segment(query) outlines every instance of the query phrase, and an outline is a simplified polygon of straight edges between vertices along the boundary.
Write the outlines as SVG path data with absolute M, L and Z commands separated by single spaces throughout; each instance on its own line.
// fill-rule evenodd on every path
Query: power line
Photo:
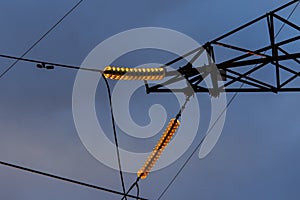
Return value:
M 139 196 L 140 191 L 138 183 L 136 183 L 137 194 L 135 195 L 137 196 L 136 200 L 139 200 L 140 199 Z
M 31 173 L 40 175 L 51 178 L 59 180 L 66 182 L 72 183 L 78 185 L 103 191 L 119 195 L 124 195 L 124 193 L 120 192 L 110 189 L 94 185 L 67 178 L 52 174 L 36 170 L 17 165 L 2 161 L 0 161 L 0 165 L 6 166 L 9 167 L 23 171 L 26 171 Z M 130 195 L 126 195 L 129 197 L 133 198 L 137 198 L 136 196 Z M 140 199 L 147 200 L 144 198 L 138 197 Z
M 0 79 L 21 60 L 31 62 L 47 64 L 63 67 L 65 68 L 78 69 L 90 71 L 102 72 L 100 70 L 90 69 L 77 67 L 75 66 L 64 65 L 55 63 L 43 62 L 35 60 L 27 59 L 23 59 L 24 56 L 28 53 L 43 39 L 57 26 L 83 2 L 83 0 L 80 0 L 77 4 L 72 7 L 60 20 L 56 23 L 40 38 L 26 51 L 18 58 L 11 56 L 1 55 L 1 57 L 11 58 L 12 59 L 16 59 L 14 63 L 7 68 L 0 76 Z M 109 97 L 110 101 L 113 127 L 114 134 L 117 151 L 119 166 L 121 178 L 122 183 L 123 193 L 125 193 L 125 188 L 124 183 L 119 154 L 118 143 L 117 139 L 115 126 L 114 122 L 114 118 L 112 110 L 111 96 L 109 86 L 106 79 L 105 78 L 106 85 L 107 83 L 107 88 L 109 92 Z M 2 162 L 0 163 L 9 166 L 24 170 L 49 176 L 53 178 L 58 178 L 58 179 L 71 182 L 87 186 L 91 186 L 99 189 L 99 187 L 86 184 L 77 182 L 78 181 L 74 181 L 56 176 L 32 170 Z
M 13 56 L 2 54 L 0 54 L 0 57 L 4 58 L 17 60 L 19 61 L 23 61 L 27 62 L 36 63 L 40 64 L 40 63 L 48 65 L 52 65 L 56 67 L 72 69 L 81 70 L 96 72 L 98 72 L 102 73 L 103 71 L 98 69 L 88 68 L 71 65 L 68 65 L 64 64 L 51 62 L 39 60 L 34 59 L 30 59 L 19 57 Z
M 138 182 L 139 182 L 141 178 L 139 176 L 135 181 L 130 187 L 127 191 L 123 196 L 121 200 L 122 200 L 127 197 L 129 197 L 129 193 L 134 187 L 135 185 L 137 187 L 138 195 L 136 196 L 139 196 L 139 189 Z
M 290 13 L 287 18 L 288 21 L 293 14 L 299 5 L 300 1 L 298 0 L 298 2 Z M 276 39 L 280 33 L 284 27 L 285 27 L 286 23 L 283 23 L 282 25 L 275 36 Z
M 119 171 L 120 175 L 121 182 L 123 193 L 125 194 L 126 189 L 125 188 L 124 180 L 123 175 L 121 164 L 121 160 L 120 155 L 118 142 L 116 130 L 115 121 L 113 110 L 112 101 L 111 93 L 109 83 L 103 73 L 102 76 L 104 78 L 108 93 L 110 108 L 112 124 L 114 136 L 115 143 L 117 155 Z M 126 195 L 125 198 L 127 200 Z
M 62 64 L 49 62 L 38 60 L 22 58 L 23 57 L 18 57 L 0 54 L 0 57 L 11 59 L 16 59 L 17 61 L 21 60 L 22 61 L 37 63 L 41 63 L 49 65 L 54 65 L 55 67 L 59 67 L 72 69 L 83 70 L 101 73 L 104 72 L 101 70 L 89 68 L 85 68 L 76 66 Z M 118 193 L 124 195 L 125 193 L 125 187 L 122 169 L 121 167 L 121 163 L 119 151 L 117 136 L 116 131 L 114 116 L 112 107 L 112 103 L 111 96 L 110 87 L 107 80 L 104 76 L 103 74 L 102 74 L 105 81 L 108 92 L 109 99 L 111 111 L 112 122 L 114 135 L 117 152 L 118 162 L 120 174 L 122 185 L 123 193 Z M 137 198 L 131 195 L 127 195 L 128 197 L 132 197 Z M 13 166 L 15 165 L 6 164 L 9 166 Z M 19 167 L 17 168 L 22 169 L 24 169 L 25 168 Z M 52 177 L 58 178 L 55 176 L 49 175 Z M 25 171 L 29 171 L 33 172 L 31 170 L 27 170 Z M 0 163 L 0 164 L 4 164 L 5 163 Z M 44 172 L 43 175 L 45 175 Z
M 182 166 L 172 179 L 170 182 L 160 195 L 157 200 L 160 200 L 174 182 L 179 175 L 183 170 L 192 157 L 198 149 L 202 144 L 205 139 L 210 133 L 211 131 L 219 120 L 223 115 L 224 113 L 229 107 L 237 96 L 239 92 L 235 92 L 234 94 L 224 109 L 220 114 L 211 127 L 208 131 L 206 135 L 203 137 L 199 143 L 194 149 L 190 155 L 186 160 Z M 300 1 L 298 1 L 298 2 L 290 13 L 287 18 L 288 21 L 299 5 L 300 3 Z M 286 23 L 283 23 L 276 35 L 275 38 L 278 37 L 278 36 L 283 29 Z M 239 88 L 240 89 L 243 87 L 244 83 L 242 83 Z M 248 77 L 250 75 L 249 73 Z M 266 51 L 265 52 L 266 54 Z
M 59 20 L 44 34 L 27 50 L 22 54 L 20 58 L 22 58 L 28 53 L 43 39 L 57 26 L 70 14 L 84 1 L 82 0 L 81 0 L 75 5 Z M 20 59 L 17 59 L 16 61 L 12 63 L 9 67 L 0 74 L 0 79 L 19 62 Z

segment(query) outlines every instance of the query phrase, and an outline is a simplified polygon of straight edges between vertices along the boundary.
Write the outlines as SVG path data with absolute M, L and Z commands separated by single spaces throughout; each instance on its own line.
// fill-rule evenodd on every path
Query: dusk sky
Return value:
M 300 93 L 282 93 L 278 94 L 264 93 L 240 93 L 234 100 L 227 111 L 226 121 L 220 139 L 209 155 L 203 159 L 198 159 L 198 150 L 161 199 L 245 200 L 262 199 L 283 200 L 298 200 L 300 196 L 300 156 L 300 144 L 299 110 Z M 94 158 L 82 144 L 75 126 L 72 110 L 72 93 L 77 70 L 57 68 L 50 70 L 36 68 L 34 63 L 20 62 L 0 79 L 1 96 L 0 101 L 0 161 L 8 162 L 115 190 L 122 192 L 119 172 L 106 166 Z M 34 59 L 80 66 L 89 53 L 100 43 L 111 36 L 130 29 L 144 27 L 161 27 L 175 30 L 187 35 L 201 44 L 208 42 L 229 31 L 288 2 L 284 0 L 250 1 L 242 0 L 222 0 L 160 1 L 156 0 L 148 1 L 107 1 L 85 0 L 35 47 L 24 57 Z M 0 54 L 20 56 L 71 8 L 76 4 L 78 0 L 61 1 L 13 0 L 2 0 L 0 4 Z M 0 199 L 15 200 L 63 200 L 67 199 L 78 200 L 108 200 L 121 199 L 121 196 L 12 169 L 5 166 L 0 166 Z M 148 178 L 140 182 L 140 196 L 150 199 L 157 199 L 207 131 L 210 115 L 210 95 L 205 93 L 196 95 L 201 109 L 201 122 L 196 121 L 192 116 L 184 116 L 187 121 L 199 123 L 200 127 L 195 139 L 189 148 L 179 159 L 169 166 L 149 174 Z M 131 99 L 129 109 L 133 119 L 138 125 L 145 126 L 150 122 L 148 111 L 152 104 L 160 104 L 165 107 L 168 120 L 176 115 L 179 109 L 179 104 L 172 94 L 146 94 L 144 88 L 140 88 Z M 113 137 L 107 92 L 102 78 L 98 86 L 96 96 L 96 108 L 98 119 L 107 137 L 113 141 Z M 119 65 L 133 66 L 145 63 L 166 63 L 177 56 L 163 52 L 152 52 L 142 51 L 122 57 L 114 62 Z M 255 46 L 259 48 L 267 45 L 268 37 L 262 30 L 268 24 L 262 24 L 227 41 L 245 48 Z M 135 152 L 149 152 L 161 134 L 145 139 L 129 137 L 117 127 L 120 147 Z M 286 26 L 278 37 L 278 41 L 292 35 L 300 35 Z M 123 173 L 127 190 L 136 178 L 136 173 Z M 1 58 L 0 74 L 14 61 Z M 300 25 L 300 6 L 289 20 Z M 217 52 L 216 62 L 229 59 L 230 53 Z M 294 5 L 279 13 L 285 19 L 294 7 Z M 295 52 L 299 52 L 299 42 L 290 48 Z M 270 74 L 261 74 L 262 78 L 271 78 Z M 112 88 L 116 82 L 109 81 Z M 231 98 L 233 94 L 227 94 L 227 99 Z M 98 66 L 101 70 L 106 66 Z M 121 94 L 118 98 L 122 100 Z

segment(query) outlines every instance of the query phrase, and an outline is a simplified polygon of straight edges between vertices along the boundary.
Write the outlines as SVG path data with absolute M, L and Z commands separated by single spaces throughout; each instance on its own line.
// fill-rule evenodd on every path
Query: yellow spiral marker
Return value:
M 163 68 L 128 68 L 120 67 L 106 66 L 103 73 L 106 78 L 118 80 L 162 80 L 165 76 L 165 69 Z
M 169 143 L 179 126 L 180 124 L 179 120 L 177 120 L 174 118 L 172 119 L 171 119 L 164 133 L 163 134 L 155 147 L 152 152 L 149 156 L 144 164 L 138 172 L 137 175 L 139 178 L 144 179 L 147 177 L 151 170 L 154 166 L 158 160 L 164 150 Z

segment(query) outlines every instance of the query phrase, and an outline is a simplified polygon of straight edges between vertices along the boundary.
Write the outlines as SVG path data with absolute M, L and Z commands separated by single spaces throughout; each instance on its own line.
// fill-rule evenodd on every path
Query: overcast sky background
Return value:
M 201 160 L 195 155 L 162 199 L 202 199 L 221 200 L 256 199 L 291 200 L 300 198 L 300 160 L 299 155 L 300 149 L 299 106 L 300 94 L 239 94 L 227 112 L 226 122 L 221 138 L 209 156 Z M 119 172 L 105 166 L 91 156 L 80 141 L 73 121 L 72 110 L 72 92 L 76 71 L 68 69 L 43 70 L 37 69 L 33 63 L 19 62 L 9 73 L 0 80 L 0 137 L 0 160 L 10 162 L 121 191 Z M 89 52 L 102 41 L 115 34 L 133 28 L 153 26 L 173 29 L 181 32 L 193 38 L 201 44 L 211 40 L 238 26 L 282 5 L 287 2 L 282 0 L 252 1 L 241 0 L 159 1 L 106 1 L 86 0 L 25 57 L 75 65 L 80 65 Z M 73 0 L 65 1 L 7 0 L 0 2 L 0 53 L 19 56 L 26 50 L 77 2 Z M 83 187 L 0 166 L 0 199 L 20 200 L 85 199 L 121 199 L 116 195 Z M 206 131 L 209 115 L 207 105 L 209 94 L 199 94 L 198 98 L 202 103 L 201 118 L 206 126 L 201 127 L 193 145 L 180 159 L 169 167 L 150 174 L 148 178 L 140 183 L 141 196 L 156 199 L 173 177 L 179 168 Z M 148 124 L 148 108 L 153 103 L 159 103 L 165 106 L 170 118 L 178 111 L 178 103 L 168 103 L 171 96 L 154 94 L 146 95 L 143 88 L 138 93 L 130 109 L 133 117 L 139 124 Z M 103 82 L 99 84 L 97 108 L 102 109 L 98 114 L 107 132 L 108 137 L 112 136 L 107 97 Z M 145 146 L 142 139 L 131 141 L 129 137 L 120 136 L 120 145 L 125 148 L 143 152 L 151 148 L 159 136 L 147 141 Z M 244 37 L 231 39 L 236 44 L 244 46 L 258 44 L 261 48 L 267 36 L 256 31 L 248 32 Z M 127 189 L 135 179 L 136 174 L 124 173 Z M 300 24 L 300 10 L 298 7 L 291 19 L 294 23 Z M 144 57 L 140 57 L 136 60 L 124 59 L 124 65 L 132 65 L 140 62 Z M 2 71 L 14 61 L 0 58 Z M 158 62 L 168 62 L 172 56 L 157 56 Z M 283 31 L 279 38 L 283 38 L 291 33 Z M 291 9 L 281 13 L 286 18 Z M 220 55 L 220 59 L 225 59 L 227 54 Z M 299 52 L 299 48 L 295 46 L 294 51 Z

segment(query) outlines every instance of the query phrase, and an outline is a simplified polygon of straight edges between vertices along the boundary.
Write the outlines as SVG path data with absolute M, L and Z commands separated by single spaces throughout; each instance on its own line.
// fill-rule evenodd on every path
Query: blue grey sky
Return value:
M 285 94 L 239 94 L 228 110 L 225 125 L 220 139 L 210 155 L 200 161 L 197 152 L 162 199 L 248 200 L 249 199 L 296 200 L 300 198 L 300 161 L 299 156 L 300 148 L 299 107 L 300 93 Z M 57 69 L 50 71 L 37 69 L 33 63 L 20 62 L 0 80 L 1 97 L 0 102 L 0 160 L 6 161 L 121 191 L 119 173 L 102 164 L 89 154 L 79 139 L 72 116 L 72 92 L 76 71 L 68 69 Z M 129 29 L 149 26 L 169 28 L 184 33 L 202 44 L 215 38 L 238 26 L 282 5 L 289 1 L 277 0 L 258 1 L 230 0 L 152 1 L 107 1 L 85 0 L 81 5 L 31 51 L 26 57 L 74 65 L 80 65 L 89 52 L 102 41 L 115 34 Z M 7 0 L 0 2 L 0 53 L 19 56 L 28 48 L 77 2 L 73 0 L 65 1 Z M 105 199 L 109 200 L 120 199 L 117 195 L 82 187 L 0 166 L 0 199 L 19 200 L 85 199 L 94 200 Z M 194 142 L 187 152 L 178 160 L 167 168 L 151 173 L 149 177 L 140 183 L 141 196 L 151 199 L 157 199 L 201 138 L 206 132 L 209 115 L 209 94 L 197 94 L 201 108 L 201 126 Z M 169 103 L 169 99 L 172 95 L 145 94 L 142 88 L 138 93 L 130 108 L 133 118 L 143 125 L 149 122 L 147 107 L 156 102 L 166 106 L 168 117 L 172 117 L 178 110 L 178 103 Z M 107 96 L 103 82 L 99 82 L 97 102 L 98 115 L 101 119 L 108 137 L 112 137 Z M 151 141 L 136 140 L 123 136 L 119 128 L 120 144 L 123 148 L 144 152 L 151 149 Z M 268 36 L 245 31 L 245 35 L 229 41 L 242 46 L 253 45 L 264 46 L 263 40 Z M 126 188 L 135 180 L 136 174 L 124 173 Z M 300 10 L 299 7 L 290 20 L 300 24 Z M 0 59 L 2 71 L 14 61 Z M 124 64 L 141 63 L 142 57 L 136 60 L 124 59 Z M 158 56 L 160 62 L 169 61 L 172 56 L 168 54 L 165 59 Z M 227 54 L 219 54 L 219 60 L 227 59 Z M 291 34 L 286 29 L 279 38 Z M 292 9 L 288 9 L 282 13 L 285 18 Z M 293 49 L 299 52 L 299 47 Z M 159 136 L 153 139 L 154 143 Z

